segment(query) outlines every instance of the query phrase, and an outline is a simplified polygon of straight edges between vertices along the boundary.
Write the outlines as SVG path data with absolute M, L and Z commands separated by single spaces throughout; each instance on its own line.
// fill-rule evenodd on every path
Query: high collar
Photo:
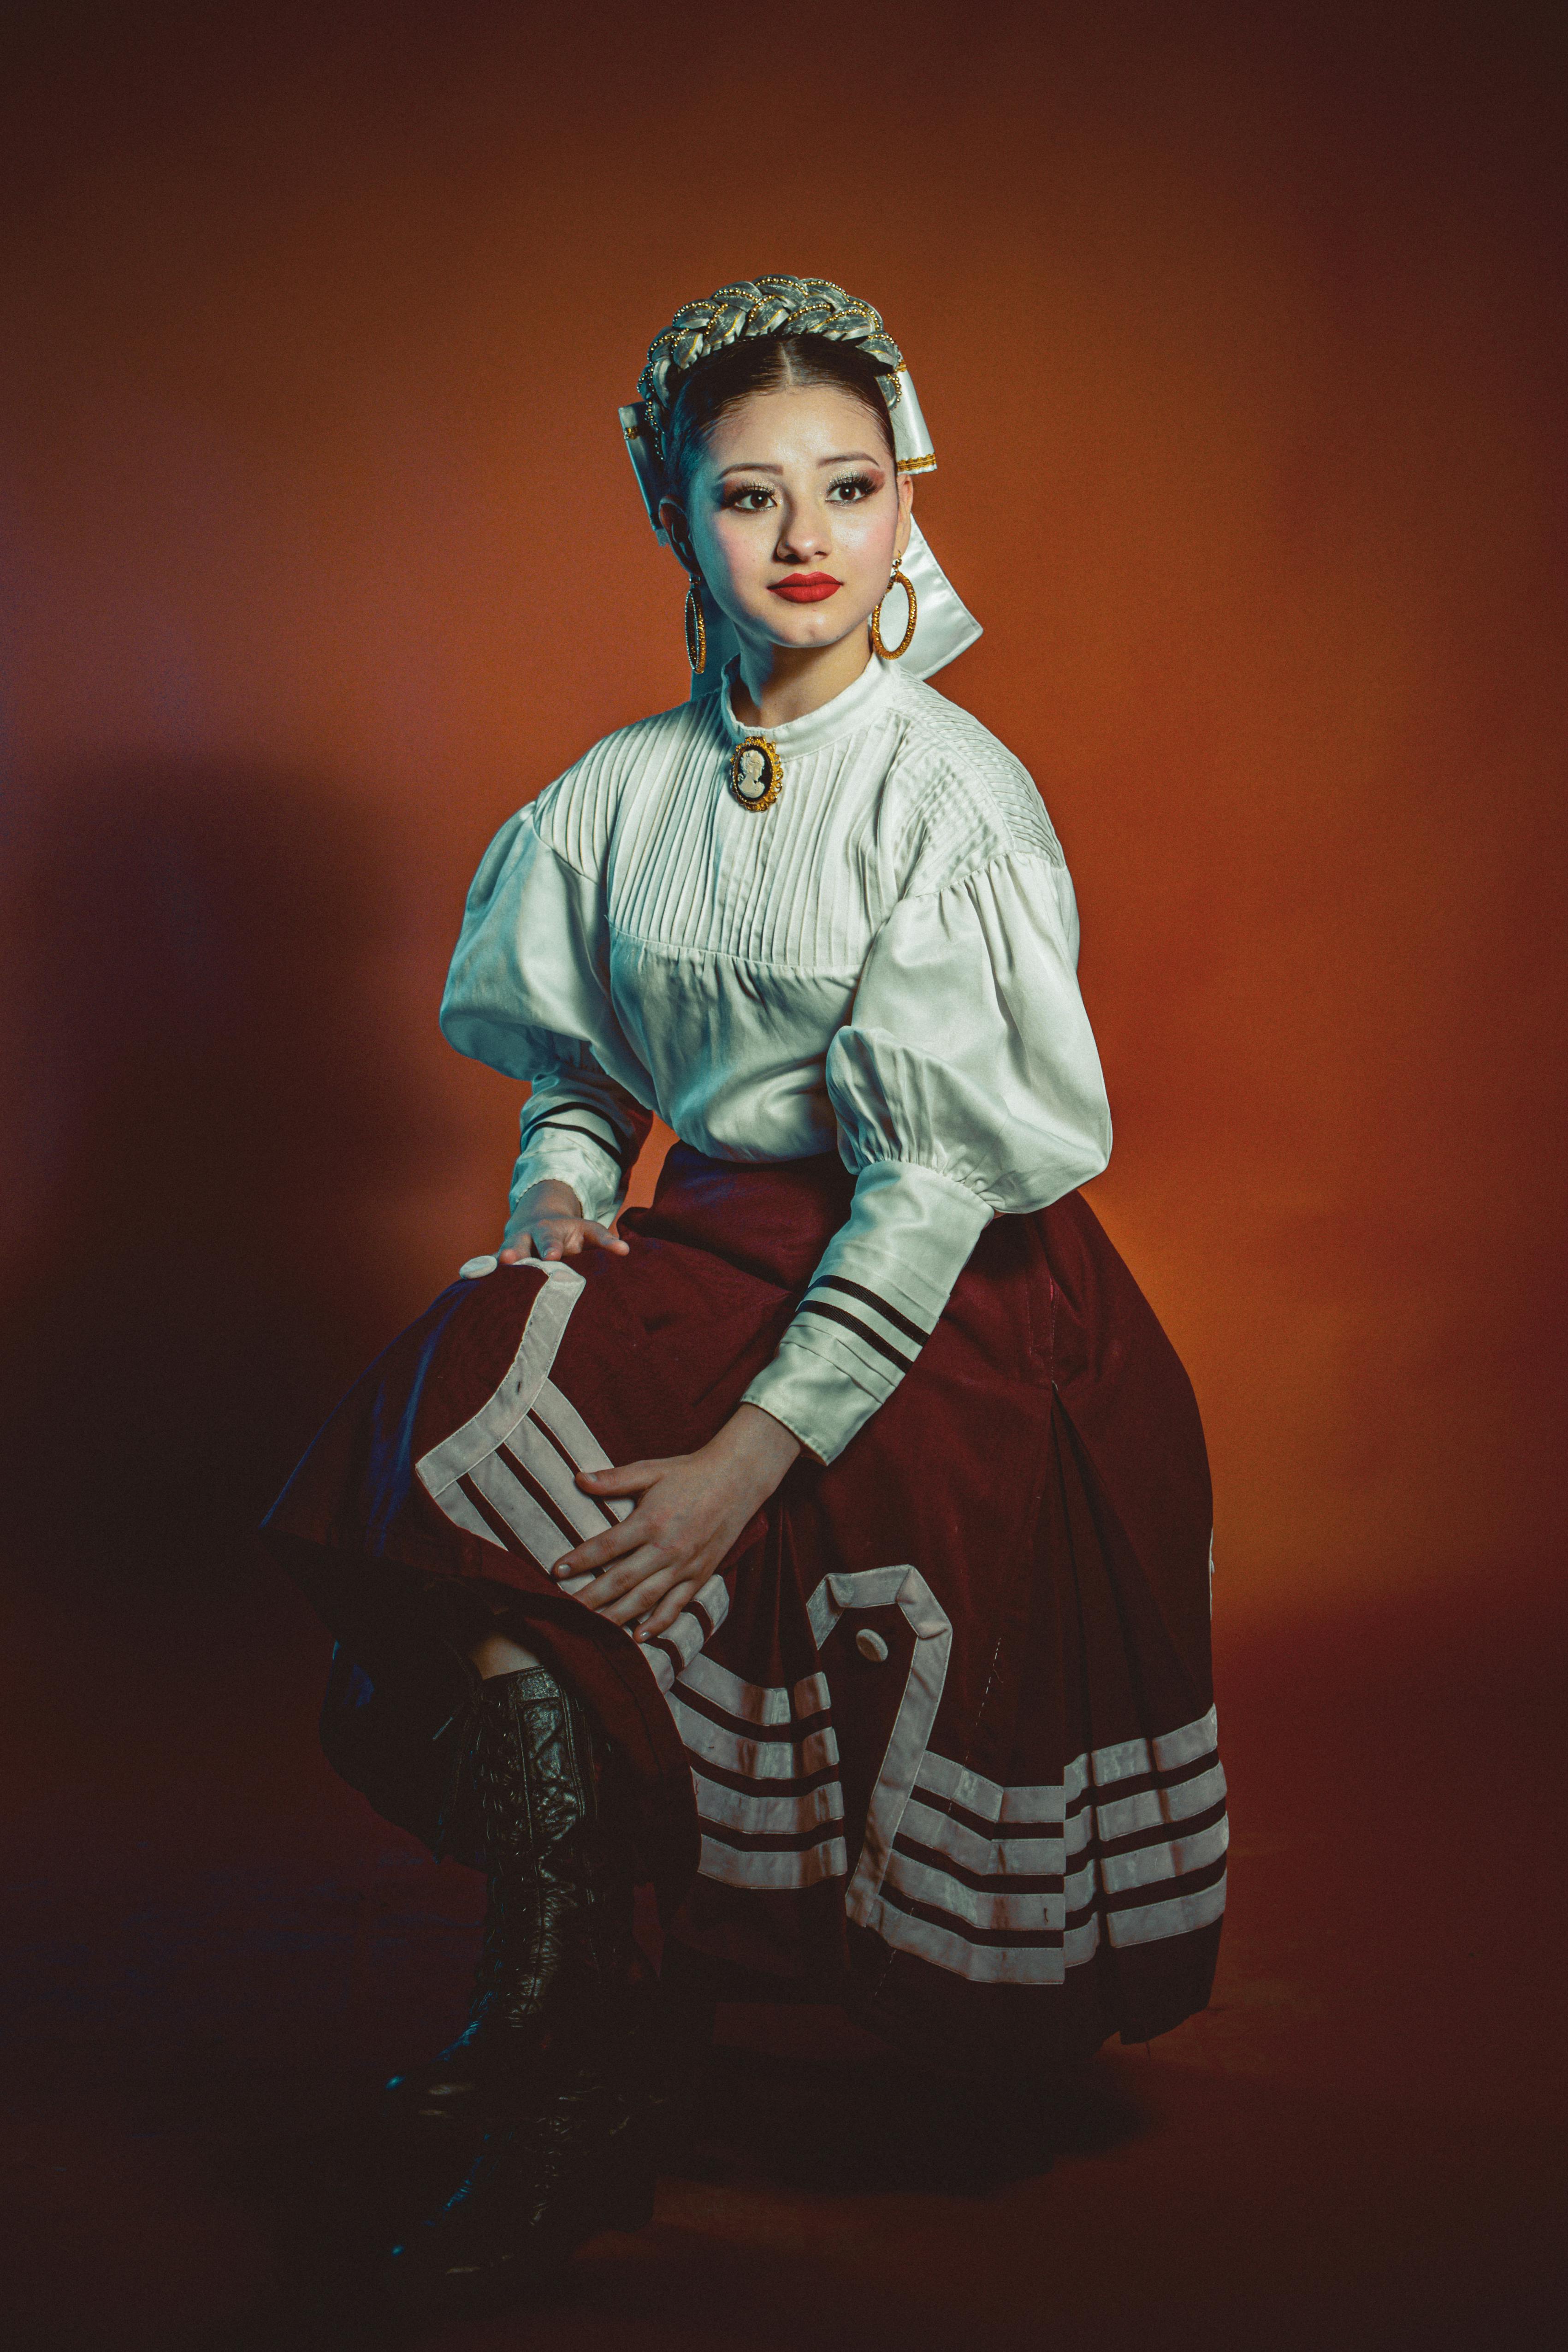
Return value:
M 733 656 L 726 665 L 722 687 L 716 698 L 723 726 L 732 744 L 759 734 L 774 745 L 781 757 L 812 751 L 863 725 L 888 692 L 891 675 L 889 667 L 873 653 L 863 673 L 834 698 L 800 719 L 774 726 L 747 726 L 737 720 L 733 709 L 732 691 L 739 677 L 739 656 Z

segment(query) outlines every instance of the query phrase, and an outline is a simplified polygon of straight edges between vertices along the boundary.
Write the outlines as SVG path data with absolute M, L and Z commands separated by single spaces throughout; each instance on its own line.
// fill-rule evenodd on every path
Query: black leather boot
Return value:
M 410 2231 L 392 2252 L 385 2283 L 393 2305 L 405 2311 L 460 2315 L 498 2310 L 551 2284 L 580 2245 L 604 2230 L 633 2230 L 652 2220 L 655 2162 L 648 2079 L 650 2044 L 640 2020 L 627 2020 L 620 2032 L 590 2037 L 569 2049 L 559 2041 L 543 2063 L 534 2091 L 509 2116 L 493 2122 L 465 2177 L 443 2206 Z
M 614 1802 L 612 1754 L 585 1707 L 543 1667 L 484 1680 L 476 1695 L 467 1758 L 485 1842 L 488 1891 L 483 1945 L 466 2029 L 432 2063 L 392 2077 L 384 2093 L 387 2116 L 442 2130 L 481 2129 L 493 2113 L 514 2109 L 531 2085 L 555 2076 L 550 2062 L 559 2045 L 615 2038 L 652 1995 L 652 1978 L 632 1934 L 633 1858 Z

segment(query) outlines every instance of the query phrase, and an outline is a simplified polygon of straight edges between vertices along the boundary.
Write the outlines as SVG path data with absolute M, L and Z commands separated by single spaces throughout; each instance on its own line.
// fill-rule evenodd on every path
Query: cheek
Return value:
M 744 514 L 732 509 L 721 509 L 704 518 L 700 527 L 694 530 L 694 541 L 706 577 L 741 583 L 770 564 L 777 530 L 768 528 L 768 517 Z
M 899 516 L 897 503 L 877 500 L 839 509 L 834 540 L 841 552 L 860 566 L 876 573 L 885 572 L 891 565 Z

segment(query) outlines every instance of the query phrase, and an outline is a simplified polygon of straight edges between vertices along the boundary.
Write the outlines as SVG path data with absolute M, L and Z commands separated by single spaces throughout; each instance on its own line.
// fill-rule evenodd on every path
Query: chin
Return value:
M 768 632 L 776 645 L 797 650 L 822 650 L 841 643 L 864 626 L 866 616 L 861 614 L 847 621 L 837 615 L 831 619 L 823 614 L 819 617 L 798 621 L 791 626 L 788 623 L 781 630 L 776 618 Z

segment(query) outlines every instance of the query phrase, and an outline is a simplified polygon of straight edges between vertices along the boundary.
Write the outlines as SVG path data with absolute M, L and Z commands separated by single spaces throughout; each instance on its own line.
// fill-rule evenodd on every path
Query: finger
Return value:
M 555 1573 L 559 1579 L 584 1574 L 598 1575 L 618 1560 L 624 1559 L 648 1542 L 648 1528 L 635 1527 L 633 1513 L 573 1549 L 556 1563 Z
M 654 1639 L 673 1624 L 696 1592 L 704 1580 L 685 1578 L 670 1589 L 651 1615 L 634 1628 L 634 1636 L 640 1643 Z
M 647 1617 L 668 1592 L 673 1581 L 689 1582 L 688 1571 L 683 1564 L 666 1564 L 663 1568 L 642 1579 L 636 1586 L 607 1601 L 599 1612 L 605 1621 L 629 1627 Z
M 629 1244 L 600 1223 L 590 1221 L 583 1223 L 582 1232 L 585 1238 L 593 1242 L 599 1247 L 614 1254 L 629 1255 Z
M 637 1589 L 650 1578 L 672 1566 L 665 1553 L 644 1544 L 625 1559 L 614 1564 L 575 1596 L 585 1606 L 597 1612 Z
M 660 1542 L 660 1531 L 638 1509 L 613 1518 L 610 1526 L 577 1546 L 558 1561 L 554 1571 L 558 1577 L 598 1573 L 612 1561 L 627 1557 L 641 1545 Z
M 664 1475 L 667 1465 L 663 1460 L 652 1460 L 577 1473 L 577 1483 L 595 1496 L 613 1496 L 643 1493 Z
M 597 1610 L 633 1591 L 652 1575 L 675 1566 L 667 1549 L 644 1542 L 608 1565 L 576 1595 L 585 1605 Z

